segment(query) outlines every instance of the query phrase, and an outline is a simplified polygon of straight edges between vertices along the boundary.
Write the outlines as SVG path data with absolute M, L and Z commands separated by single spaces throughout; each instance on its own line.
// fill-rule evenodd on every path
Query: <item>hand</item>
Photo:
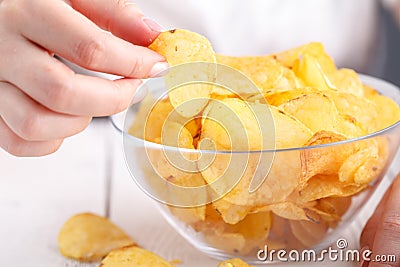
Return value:
M 55 0 L 0 0 L 0 147 L 17 156 L 36 156 L 48 154 L 57 150 L 64 139 L 85 129 L 93 116 L 102 116 L 114 114 L 127 108 L 142 78 L 152 77 L 169 66 L 162 56 L 146 48 L 159 34 L 160 28 L 155 22 L 146 18 L 136 6 L 123 0 L 73 0 L 69 1 Z M 114 81 L 77 74 L 53 57 L 54 53 L 87 69 L 118 75 L 125 78 Z M 112 32 L 111 34 L 100 29 Z
M 377 208 L 365 227 L 361 235 L 360 242 L 361 247 L 365 249 L 366 248 L 372 251 L 372 255 L 368 258 L 374 259 L 376 255 L 395 255 L 396 259 L 396 262 L 370 262 L 368 266 L 366 262 L 363 266 L 375 267 L 392 266 L 400 266 L 400 189 L 400 173 L 391 186 L 385 194 Z

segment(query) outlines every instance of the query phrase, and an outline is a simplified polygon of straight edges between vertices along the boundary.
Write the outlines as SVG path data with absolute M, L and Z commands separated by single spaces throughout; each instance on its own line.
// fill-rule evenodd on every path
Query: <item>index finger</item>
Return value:
M 85 68 L 96 71 L 104 72 L 126 77 L 137 78 L 148 78 L 163 70 L 168 66 L 163 57 L 157 53 L 145 47 L 137 46 L 102 30 L 85 16 L 78 12 L 62 1 L 48 1 L 44 0 L 28 1 L 24 1 L 25 8 L 16 10 L 17 14 L 15 21 L 19 30 L 26 38 L 43 47 Z M 163 65 L 158 64 L 155 68 L 156 63 L 163 62 Z M 138 34 L 141 34 L 139 27 Z M 29 18 L 36 18 L 33 20 Z

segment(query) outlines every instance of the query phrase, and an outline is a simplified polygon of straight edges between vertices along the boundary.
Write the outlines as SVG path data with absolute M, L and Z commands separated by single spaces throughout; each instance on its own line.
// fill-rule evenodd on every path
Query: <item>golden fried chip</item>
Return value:
M 368 99 L 372 102 L 377 106 L 377 112 L 379 115 L 379 120 L 377 120 L 377 125 L 376 130 L 380 130 L 390 126 L 394 124 L 400 120 L 400 107 L 391 99 L 382 95 L 378 94 L 372 94 L 368 96 Z
M 216 55 L 217 63 L 229 66 L 239 71 L 249 78 L 254 84 L 264 92 L 271 88 L 275 88 L 279 81 L 282 77 L 284 72 L 283 66 L 270 56 L 244 57 L 236 57 L 220 55 Z M 226 90 L 221 90 L 219 86 L 214 89 L 214 93 L 218 95 L 230 95 L 233 94 Z M 243 87 L 239 92 L 239 89 L 237 93 L 247 93 L 248 88 Z
M 178 113 L 187 118 L 198 114 L 206 105 L 211 95 L 213 88 L 212 84 L 198 83 L 181 86 L 184 82 L 205 81 L 211 82 L 215 80 L 216 72 L 216 67 L 211 64 L 205 65 L 189 65 L 176 71 L 171 69 L 165 78 L 167 87 L 169 91 L 168 95 L 172 105 L 176 109 Z M 149 47 L 151 49 L 163 55 L 171 66 L 187 63 L 200 62 L 205 62 L 216 63 L 215 54 L 210 43 L 205 37 L 193 32 L 187 30 L 177 29 L 160 33 L 160 34 Z M 191 104 L 181 105 L 189 101 Z M 197 98 L 199 101 L 190 101 Z
M 250 267 L 252 266 L 248 264 L 244 261 L 238 258 L 234 258 L 232 259 L 226 260 L 222 262 L 219 263 L 218 267 Z
M 247 214 L 251 211 L 251 207 L 250 206 L 238 205 L 232 203 L 222 198 L 212 203 L 212 204 L 221 216 L 224 221 L 225 222 L 231 224 L 235 224 L 239 222 L 245 218 Z
M 227 225 L 225 231 L 229 232 L 238 233 L 242 235 L 246 239 L 246 244 L 243 249 L 239 251 L 240 254 L 245 255 L 254 250 L 258 249 L 264 245 L 264 243 L 268 236 L 273 223 L 272 218 L 272 213 L 268 211 L 262 212 L 248 214 L 243 220 L 236 224 L 232 225 Z
M 327 198 L 323 198 L 318 200 L 316 206 L 315 205 L 316 210 L 319 210 L 325 212 L 325 213 L 335 215 L 340 218 L 340 217 L 344 215 L 350 206 L 352 202 L 352 201 L 351 197 L 329 197 Z
M 356 147 L 351 143 L 347 144 L 316 148 L 305 149 L 301 151 L 302 171 L 302 179 L 301 184 L 303 184 L 312 177 L 318 174 L 329 175 L 338 173 L 339 169 L 343 163 L 349 156 L 355 152 Z M 314 146 L 332 143 L 346 140 L 346 138 L 342 135 L 327 131 L 319 131 L 304 145 L 309 146 Z
M 343 163 L 340 168 L 338 172 L 339 180 L 342 182 L 354 183 L 357 184 L 362 185 L 366 184 L 370 182 L 380 174 L 384 167 L 386 163 L 388 156 L 388 144 L 386 139 L 382 138 L 375 138 L 368 141 L 368 145 L 361 148 L 355 153 L 349 156 Z
M 233 254 L 237 254 L 245 247 L 246 241 L 242 234 L 234 233 L 205 233 L 204 238 L 207 243 L 214 248 L 220 249 L 223 251 Z
M 273 213 L 283 218 L 291 220 L 309 220 L 309 218 L 307 215 L 307 210 L 294 203 L 290 202 L 282 202 L 284 203 L 280 203 L 267 206 L 266 208 L 270 209 Z
M 340 92 L 342 92 L 352 94 L 356 96 L 362 97 L 364 93 L 363 90 L 363 86 L 361 81 L 359 77 L 355 71 L 350 69 L 345 69 L 345 68 L 333 72 L 328 74 L 329 79 L 336 89 Z
M 126 233 L 106 218 L 89 213 L 82 213 L 72 217 L 66 221 L 60 230 L 58 237 L 58 243 L 61 252 L 64 256 L 82 261 L 98 261 L 108 254 L 111 250 L 128 245 L 134 245 L 135 243 Z
M 102 261 L 99 267 L 133 267 L 131 266 L 140 267 L 173 267 L 174 265 L 157 255 L 147 250 L 134 246 L 129 246 L 121 248 L 111 251 Z
M 335 105 L 340 115 L 345 115 L 350 116 L 356 120 L 367 132 L 365 133 L 371 133 L 377 130 L 378 113 L 376 104 L 363 97 L 359 97 L 353 94 L 340 92 L 327 91 L 323 93 L 328 95 Z
M 206 212 L 206 205 L 195 207 L 175 207 L 171 206 L 169 207 L 170 211 L 174 216 L 178 218 L 183 222 L 191 224 L 196 222 L 205 220 Z M 206 183 L 204 179 L 200 173 L 197 173 L 186 176 L 176 177 L 172 177 L 168 178 L 168 181 L 176 185 L 195 188 L 196 187 L 204 186 Z M 189 201 L 181 198 L 185 198 L 185 194 L 172 194 L 175 192 L 171 192 L 174 204 L 178 202 L 184 203 L 188 203 Z M 204 199 L 204 203 L 207 202 L 206 190 L 198 190 L 196 195 L 191 194 L 191 198 L 196 199 Z
M 293 233 L 300 242 L 309 247 L 311 247 L 321 242 L 324 238 L 328 229 L 328 225 L 327 223 L 322 221 L 318 223 L 316 223 L 309 221 L 290 221 L 290 223 L 291 229 Z
M 286 67 L 291 68 L 294 66 L 295 61 L 306 54 L 310 55 L 317 59 L 318 63 L 324 72 L 324 73 L 328 74 L 335 71 L 336 67 L 334 63 L 332 58 L 325 52 L 324 47 L 321 43 L 313 42 L 308 44 L 275 54 L 276 59 L 280 62 Z
M 276 92 L 272 92 L 268 94 L 265 95 L 266 101 L 267 99 L 268 104 L 275 106 L 278 106 L 290 101 L 291 100 L 311 93 L 315 93 L 319 92 L 319 90 L 312 87 L 303 87 L 305 88 L 301 88 L 283 91 Z
M 322 198 L 329 197 L 344 197 L 353 195 L 359 192 L 367 187 L 369 185 L 365 184 L 360 185 L 354 184 L 349 184 L 340 182 L 337 175 L 323 176 L 325 175 L 316 175 L 307 181 L 306 185 L 302 186 L 302 188 L 296 193 L 296 197 L 298 202 L 305 203 Z
M 293 116 L 303 123 L 306 126 L 314 133 L 322 130 L 331 131 L 335 131 L 339 119 L 339 115 L 337 110 L 333 102 L 329 97 L 322 93 L 311 93 L 291 100 L 279 106 L 281 108 L 287 113 Z
M 320 90 L 327 90 L 336 89 L 332 84 L 327 76 L 319 64 L 317 59 L 307 54 L 305 54 L 295 61 L 293 66 L 293 70 L 297 77 L 304 81 L 306 86 L 310 86 L 316 88 Z
M 312 132 L 303 124 L 295 118 L 287 114 L 283 111 L 277 108 L 271 106 L 270 110 L 274 120 L 275 128 L 275 140 L 277 149 L 286 148 L 302 147 L 312 135 Z

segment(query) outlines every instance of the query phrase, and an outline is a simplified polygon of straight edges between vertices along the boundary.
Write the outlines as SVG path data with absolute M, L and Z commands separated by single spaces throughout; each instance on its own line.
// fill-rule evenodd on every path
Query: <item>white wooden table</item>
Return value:
M 66 259 L 58 252 L 57 241 L 58 231 L 65 220 L 77 213 L 89 211 L 108 217 L 127 232 L 142 246 L 159 254 L 169 260 L 178 259 L 183 262 L 178 266 L 189 267 L 217 266 L 218 261 L 209 258 L 196 250 L 174 231 L 160 215 L 153 200 L 140 190 L 133 181 L 126 168 L 122 152 L 122 139 L 105 119 L 97 119 L 82 133 L 65 141 L 61 149 L 53 155 L 40 158 L 16 158 L 0 150 L 0 266 L 12 267 L 17 266 L 53 266 L 97 266 L 97 264 L 83 264 Z M 359 217 L 343 236 L 347 238 L 350 246 L 357 247 L 360 230 L 374 208 L 378 197 Z M 328 265 L 331 266 L 346 266 L 344 262 Z M 381 184 L 382 190 L 389 184 Z M 356 266 L 348 262 L 347 266 Z M 320 263 L 313 266 L 321 266 Z

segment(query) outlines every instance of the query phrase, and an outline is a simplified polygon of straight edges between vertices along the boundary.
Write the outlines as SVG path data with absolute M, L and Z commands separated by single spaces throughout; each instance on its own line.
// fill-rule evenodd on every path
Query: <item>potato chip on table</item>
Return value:
M 60 230 L 58 237 L 58 243 L 61 252 L 64 256 L 82 261 L 97 261 L 101 259 L 114 249 L 121 247 L 135 244 L 135 242 L 122 230 L 106 218 L 89 213 L 82 213 L 72 217 L 66 221 Z
M 133 267 L 131 266 L 140 267 L 174 267 L 174 265 L 157 255 L 149 251 L 139 247 L 135 246 L 128 246 L 124 247 L 111 251 L 102 261 L 99 267 Z

